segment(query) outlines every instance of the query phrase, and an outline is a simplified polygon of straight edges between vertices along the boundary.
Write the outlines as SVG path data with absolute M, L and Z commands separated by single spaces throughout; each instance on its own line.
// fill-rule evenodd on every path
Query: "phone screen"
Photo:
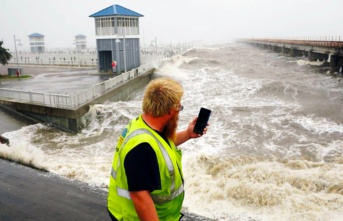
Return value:
M 205 127 L 206 127 L 211 114 L 211 110 L 205 108 L 201 108 L 193 131 L 198 134 L 203 134 L 203 131 Z

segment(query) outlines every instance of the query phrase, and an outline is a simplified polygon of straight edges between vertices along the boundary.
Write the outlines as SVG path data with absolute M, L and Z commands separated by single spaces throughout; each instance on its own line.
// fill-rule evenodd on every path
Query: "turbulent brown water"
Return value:
M 343 113 L 342 109 L 343 97 L 343 83 L 340 77 L 326 74 L 327 68 L 320 62 L 308 62 L 306 58 L 291 58 L 243 45 L 229 44 L 194 49 L 181 56 L 177 56 L 158 68 L 156 75 L 173 77 L 183 84 L 185 92 L 182 102 L 185 108 L 180 115 L 179 127 L 183 129 L 190 120 L 197 115 L 200 107 L 205 107 L 212 110 L 208 134 L 200 139 L 190 141 L 180 146 L 184 152 L 183 162 L 185 175 L 186 195 L 184 206 L 188 211 L 219 220 L 318 220 L 322 221 L 343 220 Z M 84 119 L 85 128 L 78 135 L 72 135 L 38 124 L 25 126 L 20 129 L 3 134 L 11 140 L 11 148 L 1 145 L 0 151 L 3 155 L 29 162 L 63 176 L 87 182 L 89 184 L 107 188 L 112 158 L 117 137 L 129 120 L 140 113 L 143 89 L 134 93 L 128 101 L 116 102 L 109 101 L 100 105 L 94 105 Z

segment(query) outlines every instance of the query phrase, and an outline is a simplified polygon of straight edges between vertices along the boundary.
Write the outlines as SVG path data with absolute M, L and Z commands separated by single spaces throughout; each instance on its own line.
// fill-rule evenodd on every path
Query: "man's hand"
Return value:
M 175 144 L 177 146 L 183 143 L 192 138 L 198 138 L 207 133 L 207 127 L 204 129 L 203 134 L 198 134 L 194 132 L 193 132 L 195 124 L 196 124 L 197 118 L 197 117 L 190 122 L 187 129 L 183 131 L 178 132 Z M 206 125 L 209 126 L 209 124 Z
M 193 119 L 189 124 L 187 130 L 187 132 L 189 136 L 189 138 L 196 138 L 200 137 L 204 134 L 206 134 L 207 130 L 207 126 L 209 126 L 209 125 L 208 123 L 205 129 L 204 128 L 203 134 L 198 134 L 193 131 L 197 120 L 199 118 L 197 117 Z

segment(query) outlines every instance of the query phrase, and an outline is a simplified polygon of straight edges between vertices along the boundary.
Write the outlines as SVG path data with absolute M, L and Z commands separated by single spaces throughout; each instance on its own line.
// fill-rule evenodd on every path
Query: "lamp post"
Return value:
M 79 68 L 81 64 L 80 59 L 80 55 L 79 55 L 81 48 L 80 42 L 76 36 L 75 39 L 73 43 L 74 46 L 75 44 L 78 58 L 78 66 Z
M 126 57 L 126 35 L 125 37 L 126 31 L 126 23 L 125 26 L 122 19 L 122 28 L 124 29 L 123 32 L 123 48 L 124 64 L 124 69 L 125 73 L 127 72 Z
M 17 48 L 17 40 L 19 42 L 18 46 L 21 46 L 22 45 L 20 41 L 20 39 L 16 39 L 15 34 L 14 36 L 14 40 L 15 48 L 17 63 L 17 71 L 19 74 L 20 76 L 21 74 L 19 70 L 19 62 Z
M 117 64 L 118 68 L 117 69 L 117 74 L 121 73 L 120 72 L 120 59 L 119 48 L 120 40 L 117 38 L 115 42 L 116 44 L 116 50 Z
M 157 56 L 157 38 L 156 36 L 154 41 L 151 41 L 151 45 L 152 47 L 154 42 L 155 44 L 155 49 L 156 51 L 155 52 Z
M 123 45 L 123 49 L 124 63 L 124 68 L 126 74 L 127 71 L 126 56 L 126 43 L 125 34 L 125 30 L 124 33 Z
M 114 57 L 113 52 L 114 51 L 113 46 L 113 41 L 114 40 L 110 39 L 111 45 L 111 60 L 112 72 L 114 75 L 114 68 L 112 64 L 114 62 L 114 58 L 112 57 Z
M 78 67 L 80 67 L 81 66 L 80 55 L 79 56 L 80 52 L 79 48 L 77 49 L 78 59 Z

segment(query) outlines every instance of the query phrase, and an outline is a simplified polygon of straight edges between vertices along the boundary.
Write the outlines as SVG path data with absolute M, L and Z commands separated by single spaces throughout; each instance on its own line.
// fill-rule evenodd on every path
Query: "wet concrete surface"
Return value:
M 36 66 L 22 66 L 23 70 L 23 75 L 28 75 L 32 78 L 24 79 L 1 80 L 0 88 L 4 88 L 28 91 L 41 92 L 59 93 L 61 92 L 66 93 L 70 93 L 85 90 L 96 84 L 107 80 L 116 75 L 103 72 L 100 73 L 96 68 L 55 67 Z M 7 68 L 9 66 L 0 66 L 0 73 L 3 75 L 8 73 Z
M 12 221 L 23 220 L 29 221 L 38 220 L 44 221 L 89 220 L 110 221 L 107 210 L 107 192 L 99 188 L 90 186 L 85 183 L 62 178 L 47 172 L 40 171 L 0 159 L 0 220 Z M 201 221 L 212 220 L 205 217 L 199 216 L 195 214 L 185 213 L 185 216 L 180 220 L 185 221 Z
M 103 190 L 91 187 L 83 183 L 65 180 L 46 172 L 37 171 L 26 167 L 5 161 L 0 159 L 0 220 L 12 221 L 17 220 L 106 220 L 110 221 L 107 210 L 106 204 L 106 194 Z

